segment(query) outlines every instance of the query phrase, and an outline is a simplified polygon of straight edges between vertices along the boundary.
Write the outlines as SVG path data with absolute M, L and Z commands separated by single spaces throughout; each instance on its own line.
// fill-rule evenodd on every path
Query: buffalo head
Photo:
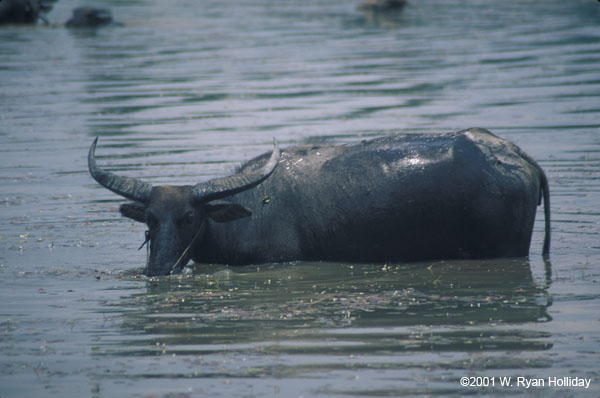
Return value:
M 133 201 L 120 206 L 121 215 L 147 224 L 146 240 L 150 246 L 150 252 L 145 271 L 147 276 L 165 275 L 182 269 L 191 257 L 191 247 L 203 239 L 205 224 L 208 218 L 216 222 L 227 222 L 252 215 L 247 207 L 228 202 L 223 199 L 254 187 L 261 183 L 273 173 L 279 161 L 279 148 L 274 139 L 274 149 L 268 162 L 258 171 L 233 175 L 204 182 L 191 186 L 152 186 L 135 178 L 119 176 L 98 167 L 95 158 L 95 151 L 98 139 L 97 137 L 91 146 L 88 157 L 88 165 L 90 174 L 99 184 L 115 193 Z
M 68 27 L 97 27 L 110 24 L 113 20 L 110 10 L 87 7 L 79 7 L 74 9 L 71 18 L 64 24 Z

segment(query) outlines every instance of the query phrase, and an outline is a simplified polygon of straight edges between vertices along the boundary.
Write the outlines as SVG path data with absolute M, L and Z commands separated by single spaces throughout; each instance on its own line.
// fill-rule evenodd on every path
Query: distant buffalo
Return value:
M 0 24 L 33 24 L 37 22 L 39 17 L 43 19 L 43 13 L 48 12 L 51 10 L 56 0 L 0 0 Z
M 0 0 L 0 24 L 36 24 L 39 18 L 48 23 L 44 15 L 51 10 L 56 0 Z M 88 7 L 78 7 L 73 10 L 71 18 L 64 25 L 75 28 L 86 27 L 98 27 L 108 25 L 121 25 L 114 22 L 110 10 Z
M 73 13 L 70 19 L 64 24 L 68 27 L 97 27 L 114 23 L 110 10 L 87 7 L 80 7 L 73 10 Z
M 357 7 L 359 10 L 377 12 L 383 12 L 399 10 L 405 6 L 407 2 L 406 0 L 366 0 Z
M 482 129 L 474 128 L 450 134 L 415 134 L 393 135 L 349 145 L 306 145 L 287 148 L 280 152 L 276 143 L 271 154 L 264 154 L 246 163 L 233 175 L 185 186 L 152 186 L 135 178 L 119 176 L 98 167 L 95 159 L 96 139 L 89 150 L 88 163 L 90 174 L 102 186 L 132 201 L 119 207 L 122 215 L 147 225 L 146 241 L 150 246 L 145 275 L 164 275 L 178 271 L 191 259 L 197 262 L 237 265 L 310 260 L 353 262 L 423 261 L 436 259 L 514 257 L 528 256 L 537 205 L 544 199 L 545 229 L 543 255 L 548 256 L 550 244 L 550 216 L 548 183 L 545 174 L 536 162 L 515 145 Z

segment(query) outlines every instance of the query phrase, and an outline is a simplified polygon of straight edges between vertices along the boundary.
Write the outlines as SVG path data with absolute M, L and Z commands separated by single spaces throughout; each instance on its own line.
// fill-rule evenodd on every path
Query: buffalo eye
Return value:
M 187 212 L 180 220 L 180 224 L 188 226 L 190 226 L 194 225 L 195 221 L 195 213 L 193 212 Z
M 151 213 L 150 212 L 146 212 L 146 223 L 149 229 L 153 229 L 154 228 L 158 225 L 158 221 L 156 217 Z

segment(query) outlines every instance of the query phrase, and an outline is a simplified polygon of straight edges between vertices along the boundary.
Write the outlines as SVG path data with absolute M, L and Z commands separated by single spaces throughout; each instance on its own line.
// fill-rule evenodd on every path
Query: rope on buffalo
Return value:
M 170 273 L 173 269 L 177 268 L 179 264 L 187 255 L 192 246 L 198 238 L 202 230 L 202 227 L 198 229 L 198 230 L 193 238 L 177 260 L 169 269 L 168 273 Z M 149 243 L 151 239 L 149 231 L 145 231 L 145 240 L 142 244 L 138 249 L 139 251 L 146 245 L 146 269 L 148 269 L 150 257 L 150 247 Z
M 194 237 L 182 253 L 176 262 L 169 269 L 168 273 L 170 274 L 172 270 L 177 268 L 180 262 L 186 257 L 188 252 L 199 236 L 201 231 L 203 230 L 202 225 L 198 230 Z
M 140 250 L 146 245 L 146 250 L 147 254 L 146 259 L 146 269 L 148 268 L 150 253 L 150 245 L 148 245 L 148 244 L 150 240 L 150 235 L 149 231 L 145 231 L 145 239 L 141 246 L 137 249 Z

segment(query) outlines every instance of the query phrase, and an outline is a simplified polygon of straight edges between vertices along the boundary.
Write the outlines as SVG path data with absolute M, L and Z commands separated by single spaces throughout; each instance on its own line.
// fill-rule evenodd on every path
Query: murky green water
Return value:
M 591 0 L 498 2 L 438 0 L 414 0 L 399 15 L 383 17 L 358 13 L 351 1 L 104 1 L 124 27 L 77 31 L 61 28 L 78 1 L 60 0 L 50 15 L 52 26 L 0 27 L 0 397 L 209 397 L 495 396 L 597 397 L 600 390 L 600 3 Z M 143 240 L 143 227 L 120 218 L 117 209 L 122 200 L 95 184 L 86 172 L 86 154 L 93 137 L 101 136 L 98 161 L 109 169 L 155 183 L 187 184 L 225 174 L 242 162 L 269 149 L 274 135 L 283 147 L 312 140 L 346 142 L 398 132 L 441 132 L 481 126 L 520 145 L 546 168 L 552 192 L 553 234 L 551 265 L 541 261 L 543 218 L 539 212 L 529 260 L 381 265 L 302 263 L 231 268 L 196 264 L 184 275 L 151 280 L 138 276 L 146 254 L 136 250 Z M 591 378 L 590 388 L 516 385 L 519 376 L 531 379 L 554 377 Z M 495 386 L 460 387 L 460 377 L 494 376 Z M 511 376 L 513 387 L 501 387 L 499 378 Z

